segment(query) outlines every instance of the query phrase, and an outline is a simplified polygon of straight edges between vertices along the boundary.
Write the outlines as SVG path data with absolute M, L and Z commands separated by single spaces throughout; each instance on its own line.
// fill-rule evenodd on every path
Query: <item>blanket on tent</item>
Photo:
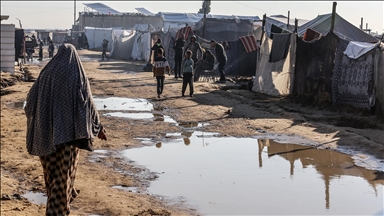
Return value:
M 295 65 L 296 53 L 296 38 L 295 34 L 291 34 L 289 51 L 286 58 L 281 60 L 277 62 L 269 62 L 269 59 L 273 42 L 269 37 L 263 36 L 263 42 L 260 49 L 261 54 L 261 58 L 257 65 L 256 75 L 254 81 L 252 91 L 263 93 L 274 96 L 284 95 L 288 95 L 292 93 L 292 90 L 294 78 Z
M 189 37 L 191 35 L 193 35 L 193 31 L 191 27 L 189 26 L 182 28 L 177 31 L 175 38 L 177 40 L 181 34 L 184 34 L 184 38 L 187 42 Z
M 374 71 L 374 59 L 375 49 L 356 59 L 352 59 L 345 55 L 344 52 L 348 43 L 344 40 L 340 39 L 337 49 L 335 62 L 332 79 L 332 102 L 336 104 L 349 104 L 357 107 L 369 109 L 374 103 L 373 79 Z

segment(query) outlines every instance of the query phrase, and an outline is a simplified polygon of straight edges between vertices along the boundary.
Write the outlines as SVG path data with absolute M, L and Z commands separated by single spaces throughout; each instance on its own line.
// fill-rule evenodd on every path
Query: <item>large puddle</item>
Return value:
M 149 193 L 165 196 L 171 198 L 184 197 L 189 205 L 206 215 L 347 215 L 384 215 L 383 189 L 384 174 L 374 171 L 355 166 L 350 156 L 332 151 L 326 150 L 318 150 L 304 146 L 289 144 L 281 144 L 273 141 L 250 138 L 216 137 L 214 133 L 195 132 L 180 134 L 166 134 L 178 137 L 172 141 L 162 142 L 152 146 L 125 150 L 121 152 L 126 158 L 146 167 L 152 171 L 159 173 L 159 178 L 152 182 L 148 189 Z

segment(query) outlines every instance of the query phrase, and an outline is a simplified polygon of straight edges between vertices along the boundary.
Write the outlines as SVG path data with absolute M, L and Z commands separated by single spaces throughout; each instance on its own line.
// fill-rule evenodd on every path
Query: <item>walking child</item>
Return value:
M 163 55 L 164 52 L 162 48 L 158 48 L 160 49 L 157 49 L 157 55 L 154 59 L 153 74 L 154 77 L 156 77 L 157 83 L 157 94 L 159 99 L 161 94 L 162 94 L 164 86 L 165 72 L 167 70 L 169 76 L 170 74 L 170 69 L 169 64 L 165 57 Z
M 187 49 L 185 59 L 183 63 L 183 76 L 182 93 L 182 97 L 185 97 L 185 93 L 187 85 L 189 84 L 189 89 L 190 89 L 189 93 L 190 97 L 192 97 L 194 92 L 193 85 L 193 81 L 192 76 L 193 78 L 193 72 L 194 62 L 192 58 L 192 51 L 188 50 Z

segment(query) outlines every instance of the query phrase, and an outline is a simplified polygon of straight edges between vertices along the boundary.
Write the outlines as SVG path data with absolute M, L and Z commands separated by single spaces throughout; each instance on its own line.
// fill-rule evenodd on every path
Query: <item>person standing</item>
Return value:
M 214 50 L 215 49 L 216 54 L 216 58 L 219 64 L 218 66 L 220 74 L 220 78 L 219 82 L 224 83 L 226 82 L 224 71 L 224 68 L 227 61 L 227 58 L 225 50 L 222 44 L 218 43 L 214 40 L 211 40 L 211 46 Z
M 175 67 L 174 65 L 175 71 L 175 77 L 177 80 L 178 76 L 180 78 L 182 78 L 181 73 L 181 63 L 182 63 L 184 47 L 186 42 L 184 38 L 184 34 L 181 34 L 175 43 L 174 47 L 175 53 Z
M 48 35 L 47 39 L 47 43 L 49 43 L 51 41 L 51 37 Z
M 42 40 L 40 40 L 39 45 L 39 56 L 38 60 L 41 60 L 39 61 L 43 60 L 43 45 L 44 45 Z
M 54 47 L 53 41 L 49 41 L 49 45 L 48 50 L 49 54 L 49 58 L 52 58 L 53 57 Z
M 159 99 L 160 97 L 163 92 L 164 87 L 165 71 L 168 71 L 168 75 L 170 75 L 170 69 L 169 64 L 167 60 L 163 55 L 163 50 L 164 49 L 161 48 L 157 49 L 157 57 L 154 58 L 153 75 L 155 78 L 156 76 L 157 84 L 157 95 Z
M 194 78 L 194 80 L 195 82 L 199 80 L 200 74 L 201 76 L 202 71 L 207 70 L 212 70 L 215 62 L 215 56 L 211 53 L 212 52 L 208 50 L 204 53 L 203 58 L 197 65 L 195 69 Z
M 190 97 L 192 97 L 194 92 L 193 83 L 193 70 L 194 62 L 192 58 L 191 59 L 192 53 L 189 49 L 186 53 L 185 59 L 183 63 L 183 76 L 182 93 L 182 97 L 185 97 L 185 93 L 187 85 L 189 84 L 190 91 L 189 93 Z
M 108 43 L 109 41 L 105 39 L 103 39 L 102 48 L 102 59 L 104 62 L 104 57 L 108 60 L 109 60 L 108 56 L 106 54 L 107 49 L 108 45 Z
M 192 60 L 195 62 L 193 63 L 197 63 L 198 59 L 202 59 L 203 50 L 202 49 L 200 43 L 199 44 L 196 40 L 196 36 L 194 35 L 192 35 L 190 39 L 190 42 L 188 43 L 186 48 L 185 51 L 190 50 L 192 53 Z M 200 53 L 199 55 L 197 54 Z
M 43 168 L 44 178 L 47 195 L 46 210 L 46 215 L 69 215 L 70 211 L 70 204 L 77 196 L 79 191 L 75 190 L 74 185 L 79 157 L 79 149 L 93 151 L 93 141 L 96 136 L 102 140 L 107 140 L 105 129 L 101 124 L 99 115 L 93 99 L 89 81 L 74 46 L 70 44 L 64 44 L 59 48 L 57 53 L 47 64 L 43 69 L 27 94 L 26 105 L 24 109 L 27 119 L 26 147 L 29 154 L 35 156 L 39 156 L 40 161 Z
M 152 50 L 154 54 L 153 53 L 153 58 L 156 58 L 158 53 L 158 49 L 163 49 L 163 54 L 161 55 L 165 57 L 165 54 L 164 49 L 161 43 L 162 43 L 162 40 L 159 38 L 156 42 L 151 49 Z

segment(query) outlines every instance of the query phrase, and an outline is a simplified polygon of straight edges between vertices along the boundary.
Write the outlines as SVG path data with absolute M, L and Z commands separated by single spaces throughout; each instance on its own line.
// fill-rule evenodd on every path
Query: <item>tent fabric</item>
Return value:
M 182 33 L 183 35 L 184 33 L 184 39 L 187 40 L 188 40 L 189 36 L 192 35 L 193 35 L 193 31 L 191 27 L 189 26 L 182 28 L 178 30 L 176 34 L 175 39 L 178 39 Z
M 314 42 L 307 42 L 297 36 L 296 41 L 296 58 L 295 75 L 294 94 L 303 95 L 309 95 L 325 97 L 330 96 L 331 92 L 331 81 L 333 64 L 335 57 L 336 48 L 339 39 L 335 34 L 330 33 Z
M 340 51 L 337 54 L 332 79 L 332 99 L 333 103 L 338 104 L 349 104 L 357 107 L 369 109 L 370 107 L 374 105 L 374 92 L 373 86 L 374 82 L 373 78 L 374 74 L 374 59 L 375 49 L 362 56 L 356 59 L 352 59 L 347 56 Z M 339 42 L 338 48 L 341 47 Z
M 252 20 L 238 19 L 224 19 L 206 18 L 205 25 L 205 32 L 204 29 L 204 24 L 203 20 L 201 20 L 193 26 L 193 30 L 195 34 L 203 37 L 210 40 L 213 39 L 217 41 L 233 41 L 238 40 L 239 37 L 244 36 L 253 35 L 254 29 Z M 202 34 L 204 30 L 204 35 Z
M 317 40 L 321 37 L 321 33 L 320 33 L 309 28 L 308 27 L 305 33 L 304 32 L 303 40 L 306 41 L 310 41 Z
M 247 53 L 252 52 L 257 50 L 257 44 L 256 37 L 253 35 L 249 36 L 247 36 L 239 37 L 239 39 L 243 44 Z
M 336 13 L 334 27 L 334 32 L 338 37 L 349 41 L 372 42 L 377 42 L 378 40 L 374 37 L 366 33 L 344 19 Z M 323 35 L 327 35 L 330 31 L 331 26 L 332 14 L 326 14 L 318 16 L 314 19 L 306 23 L 298 28 L 298 36 L 303 37 L 307 29 L 309 28 L 322 34 Z
M 269 58 L 273 42 L 269 37 L 263 36 L 263 41 L 260 49 L 261 55 L 260 63 L 258 62 L 256 73 L 252 90 L 253 91 L 267 94 L 272 96 L 289 95 L 292 93 L 293 84 L 294 80 L 295 62 L 296 54 L 296 38 L 295 34 L 291 34 L 289 51 L 286 58 L 277 62 L 269 62 Z
M 112 34 L 113 28 L 105 28 L 87 27 L 88 26 L 84 27 L 84 32 L 87 38 L 89 49 L 103 50 L 102 49 L 103 38 L 109 41 L 107 49 L 107 51 L 111 51 L 112 45 Z
M 114 40 L 113 47 L 113 51 L 111 51 L 111 56 L 115 58 L 127 60 L 131 59 L 131 56 L 135 40 L 136 31 L 135 33 L 134 31 L 131 35 L 127 36 L 120 35 L 119 37 Z
M 273 33 L 271 34 L 275 36 L 274 37 L 270 54 L 269 59 L 270 62 L 276 62 L 286 58 L 287 54 L 288 54 L 291 38 L 291 34 L 273 34 Z
M 152 25 L 148 24 L 135 24 L 134 28 L 136 31 L 133 48 L 132 50 L 131 57 L 135 60 L 150 62 L 151 52 L 151 32 L 155 32 L 155 28 Z
M 350 41 L 345 51 L 344 50 L 344 54 L 348 56 L 349 58 L 356 59 L 370 51 L 375 48 L 376 45 L 377 47 L 377 44 L 368 43 L 364 42 Z

